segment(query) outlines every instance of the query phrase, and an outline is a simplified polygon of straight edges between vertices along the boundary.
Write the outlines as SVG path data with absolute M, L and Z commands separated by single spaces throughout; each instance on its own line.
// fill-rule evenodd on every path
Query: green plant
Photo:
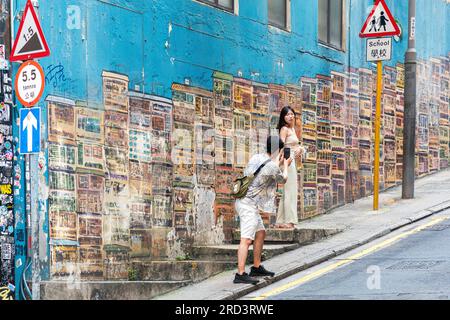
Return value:
M 177 256 L 176 259 L 178 261 L 183 261 L 192 260 L 192 259 L 189 253 L 184 254 L 186 255 L 181 256 Z
M 138 279 L 138 273 L 136 269 L 132 268 L 131 268 L 129 269 L 128 270 L 128 280 L 131 281 L 137 281 Z

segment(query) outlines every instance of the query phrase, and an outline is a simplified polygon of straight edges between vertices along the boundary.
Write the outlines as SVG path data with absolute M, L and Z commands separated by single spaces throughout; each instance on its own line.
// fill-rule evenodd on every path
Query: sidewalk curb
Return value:
M 215 300 L 236 300 L 250 293 L 268 286 L 276 282 L 284 279 L 292 275 L 300 272 L 320 264 L 333 258 L 348 252 L 389 234 L 401 228 L 427 218 L 440 212 L 450 208 L 450 201 L 446 201 L 415 213 L 409 218 L 402 218 L 407 220 L 407 222 L 401 222 L 387 228 L 382 231 L 370 236 L 365 239 L 349 245 L 343 245 L 344 247 L 340 249 L 334 250 L 314 260 L 279 273 L 275 277 L 262 279 L 257 285 L 246 285 L 246 286 L 229 292 L 229 294 L 221 294 L 214 297 Z

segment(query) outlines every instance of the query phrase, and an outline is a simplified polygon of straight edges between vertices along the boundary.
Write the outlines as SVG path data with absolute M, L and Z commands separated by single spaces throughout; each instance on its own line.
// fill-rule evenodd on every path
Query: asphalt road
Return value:
M 304 271 L 245 296 L 243 299 L 272 300 L 302 300 L 306 299 L 323 300 L 341 300 L 358 299 L 373 300 L 394 299 L 398 300 L 421 299 L 450 299 L 450 210 L 441 213 L 389 234 L 382 238 L 346 254 Z

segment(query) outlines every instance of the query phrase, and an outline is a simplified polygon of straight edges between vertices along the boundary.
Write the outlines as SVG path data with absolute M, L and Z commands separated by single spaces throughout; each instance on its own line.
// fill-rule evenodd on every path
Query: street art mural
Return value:
M 172 84 L 172 100 L 129 90 L 129 78 L 125 75 L 103 71 L 103 104 L 99 106 L 55 96 L 47 96 L 49 132 L 49 211 L 51 255 L 51 275 L 53 279 L 75 276 L 81 279 L 127 279 L 131 261 L 135 259 L 165 260 L 172 259 L 181 252 L 188 252 L 191 245 L 231 242 L 238 222 L 230 192 L 233 179 L 241 174 L 252 154 L 264 152 L 266 135 L 274 132 L 280 110 L 284 105 L 291 105 L 297 113 L 296 128 L 299 137 L 307 152 L 303 162 L 298 164 L 298 219 L 305 219 L 372 194 L 373 131 L 375 91 L 375 74 L 371 69 L 350 69 L 345 72 L 333 72 L 313 78 L 302 77 L 297 84 L 284 85 L 258 83 L 219 72 L 212 73 L 212 90 L 176 83 Z M 449 111 L 450 57 L 420 61 L 418 68 L 418 104 L 417 175 L 420 176 L 449 167 Z M 384 67 L 381 156 L 381 189 L 401 183 L 402 165 L 404 66 L 399 64 L 394 67 Z M 275 216 L 263 214 L 264 221 L 268 226 L 274 222 Z M 11 249 L 2 250 L 2 257 L 9 258 Z

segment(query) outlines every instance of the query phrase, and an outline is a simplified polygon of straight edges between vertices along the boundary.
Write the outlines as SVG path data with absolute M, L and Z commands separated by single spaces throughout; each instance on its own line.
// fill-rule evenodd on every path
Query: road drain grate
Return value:
M 444 224 L 436 224 L 438 225 L 434 225 L 429 227 L 423 230 L 428 231 L 442 231 L 448 229 L 450 226 L 450 225 Z
M 387 269 L 394 270 L 427 270 L 432 268 L 446 261 L 401 261 L 397 263 L 387 268 Z

